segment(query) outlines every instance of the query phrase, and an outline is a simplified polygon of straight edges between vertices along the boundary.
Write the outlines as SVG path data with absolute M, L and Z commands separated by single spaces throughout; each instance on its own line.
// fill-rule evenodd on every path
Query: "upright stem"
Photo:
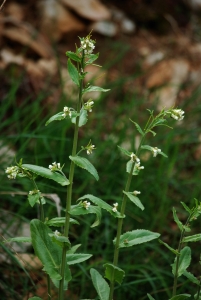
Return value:
M 64 236 L 68 237 L 69 234 L 70 216 L 69 212 L 71 207 L 72 197 L 72 192 L 74 173 L 75 165 L 73 161 L 71 161 L 70 166 L 69 177 L 69 181 L 70 183 L 67 187 L 66 209 L 65 218 L 64 232 Z M 59 286 L 59 295 L 58 300 L 63 300 L 64 298 L 64 285 L 65 277 L 66 257 L 67 247 L 65 246 L 64 245 L 62 253 L 61 266 L 60 274 L 62 278 L 60 281 Z M 78 134 L 79 128 L 79 116 L 77 116 L 76 121 L 74 132 L 73 146 L 72 149 L 72 156 L 75 156 L 77 151 Z M 79 94 L 77 109 L 77 112 L 80 113 L 82 96 L 83 83 L 83 79 L 80 79 Z M 81 69 L 84 69 L 84 53 L 82 54 Z

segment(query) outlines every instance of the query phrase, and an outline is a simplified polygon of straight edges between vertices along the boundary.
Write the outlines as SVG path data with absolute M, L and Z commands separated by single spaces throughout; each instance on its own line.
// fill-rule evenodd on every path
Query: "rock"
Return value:
M 89 30 L 92 30 L 101 34 L 105 36 L 112 37 L 117 35 L 118 30 L 118 26 L 112 21 L 97 21 L 99 22 L 95 22 L 90 25 Z

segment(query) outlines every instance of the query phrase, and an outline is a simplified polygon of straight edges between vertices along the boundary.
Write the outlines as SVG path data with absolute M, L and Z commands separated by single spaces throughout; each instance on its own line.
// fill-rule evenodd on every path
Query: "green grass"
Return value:
M 172 247 L 177 247 L 179 232 L 175 230 L 171 209 L 175 206 L 181 217 L 185 219 L 185 213 L 181 207 L 180 200 L 193 206 L 193 198 L 200 199 L 201 190 L 200 181 L 200 172 L 201 162 L 194 157 L 195 149 L 199 145 L 201 104 L 200 100 L 201 90 L 199 87 L 191 96 L 182 103 L 182 107 L 186 112 L 184 122 L 177 126 L 172 120 L 173 130 L 160 127 L 155 138 L 150 135 L 146 143 L 160 148 L 168 155 L 168 159 L 161 157 L 147 159 L 143 154 L 142 160 L 145 170 L 133 180 L 132 189 L 141 191 L 140 198 L 146 208 L 144 213 L 128 204 L 127 211 L 128 216 L 124 224 L 124 231 L 140 228 L 148 229 L 161 233 L 164 240 L 171 243 Z M 124 85 L 132 76 L 123 77 L 107 85 L 113 89 L 107 94 L 102 96 L 95 104 L 94 109 L 85 128 L 81 128 L 79 147 L 87 145 L 90 139 L 98 147 L 91 158 L 99 173 L 100 181 L 96 183 L 91 175 L 77 168 L 75 172 L 74 192 L 73 196 L 74 202 L 81 196 L 88 193 L 92 194 L 112 203 L 121 201 L 122 193 L 127 176 L 125 169 L 126 160 L 118 150 L 117 145 L 126 145 L 130 151 L 135 143 L 137 132 L 129 118 L 144 125 L 149 114 L 144 108 L 155 109 L 154 105 L 150 105 L 145 98 L 134 93 L 124 93 Z M 10 82 L 7 93 L 3 95 L 0 117 L 1 145 L 13 150 L 17 161 L 23 157 L 23 162 L 46 166 L 55 161 L 65 163 L 64 172 L 68 173 L 69 168 L 68 157 L 71 153 L 73 131 L 70 122 L 55 122 L 45 128 L 45 122 L 52 114 L 52 109 L 45 104 L 45 99 L 50 92 L 44 91 L 35 97 L 24 94 L 21 100 L 19 92 L 23 81 L 15 79 Z M 170 263 L 174 262 L 173 257 L 157 241 L 152 243 L 120 252 L 120 267 L 126 271 L 126 277 L 121 287 L 117 287 L 115 299 L 120 300 L 124 294 L 129 299 L 146 300 L 146 292 L 152 293 L 156 300 L 168 298 L 171 294 L 172 278 Z M 93 229 L 89 228 L 93 221 L 93 217 L 78 219 L 82 225 L 71 227 L 71 237 L 74 244 L 82 243 L 82 252 L 93 253 L 93 258 L 88 262 L 72 268 L 75 279 L 70 283 L 70 290 L 76 290 L 80 298 L 95 297 L 95 291 L 91 286 L 89 271 L 90 267 L 95 267 L 103 273 L 102 264 L 113 259 L 112 241 L 116 232 L 116 223 L 109 215 L 103 212 L 102 224 L 98 227 Z M 31 188 L 27 180 L 10 181 L 5 177 L 4 171 L 8 164 L 15 163 L 15 156 L 11 162 L 6 157 L 7 151 L 0 156 L 1 198 L 1 207 L 18 215 L 28 220 L 37 216 L 37 208 L 31 209 L 24 195 L 12 195 L 7 192 L 15 193 L 22 190 L 28 192 Z M 66 195 L 65 187 L 55 186 L 45 180 L 37 181 L 42 193 L 57 193 L 64 206 Z M 9 288 L 8 292 L 11 298 L 16 299 L 13 293 L 16 289 L 14 269 L 19 270 L 15 262 L 12 261 L 14 268 L 8 281 L 4 275 L 2 280 L 3 289 Z M 114 62 L 108 63 L 107 68 L 112 68 L 126 54 L 117 43 L 110 49 L 112 53 L 119 49 L 119 55 Z M 195 261 L 194 271 L 198 276 L 200 271 L 198 263 L 199 257 L 199 249 L 194 247 L 193 261 Z M 22 294 L 29 289 L 30 282 L 23 270 L 21 270 L 24 291 L 20 290 Z M 55 204 L 49 201 L 48 214 L 52 218 L 56 213 Z M 183 292 L 190 292 L 188 282 L 182 279 L 178 282 L 183 284 Z M 55 111 L 61 111 L 66 102 L 64 95 Z M 196 221 L 192 232 L 199 233 L 200 221 Z M 4 245 L 3 252 L 8 252 L 9 257 L 13 257 L 12 252 Z M 5 274 L 7 265 L 1 264 L 1 274 Z M 133 78 L 138 75 L 133 74 Z

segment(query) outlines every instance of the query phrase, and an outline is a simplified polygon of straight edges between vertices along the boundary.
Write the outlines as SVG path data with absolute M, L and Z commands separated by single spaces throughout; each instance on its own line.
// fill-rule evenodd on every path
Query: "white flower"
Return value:
M 62 170 L 61 169 L 60 163 L 58 163 L 54 162 L 54 163 L 51 164 L 53 165 L 49 165 L 49 169 L 53 172 L 58 170 Z
M 85 209 L 88 210 L 88 209 L 91 204 L 90 202 L 84 201 L 83 200 L 82 204 Z
M 158 156 L 156 155 L 160 153 L 161 153 L 161 149 L 160 149 L 156 147 L 152 147 L 151 152 L 152 150 L 153 156 L 154 157 Z
M 183 110 L 179 109 L 175 109 L 171 110 L 171 117 L 175 119 L 176 120 L 180 121 L 183 120 L 184 116 L 184 112 L 185 113 Z
M 140 191 L 136 191 L 136 189 L 133 193 L 136 197 L 139 193 L 140 194 L 142 193 Z
M 65 118 L 67 116 L 69 116 L 71 119 L 72 113 L 72 112 L 70 108 L 66 106 L 63 108 L 63 112 L 65 112 L 61 115 Z
M 54 233 L 55 236 L 60 236 L 61 235 L 59 231 L 57 230 L 55 230 Z
M 136 163 L 135 166 L 136 171 L 137 170 L 141 170 L 144 169 L 144 166 L 140 166 L 140 163 Z
M 6 168 L 5 173 L 6 173 L 8 178 L 11 179 L 15 179 L 18 173 L 20 173 L 19 168 L 16 166 L 11 166 L 13 167 L 8 167 Z
M 114 203 L 113 206 L 114 206 L 112 210 L 113 212 L 117 212 L 118 203 Z
M 33 195 L 39 193 L 41 191 L 34 189 L 36 190 L 29 191 L 29 195 Z
M 81 40 L 81 47 L 84 51 L 85 54 L 91 54 L 93 51 L 95 47 L 94 43 L 96 42 L 90 39 L 90 35 L 85 38 L 86 39 Z
M 81 147 L 86 150 L 88 155 L 90 155 L 93 151 L 93 150 L 97 149 L 94 147 L 96 146 L 92 144 L 91 141 L 91 139 L 86 147 Z
M 92 108 L 94 103 L 94 101 L 88 100 L 84 105 L 84 109 L 90 112 L 92 112 Z
M 131 161 L 138 163 L 140 163 L 140 159 L 133 153 L 131 153 L 130 158 L 131 156 Z

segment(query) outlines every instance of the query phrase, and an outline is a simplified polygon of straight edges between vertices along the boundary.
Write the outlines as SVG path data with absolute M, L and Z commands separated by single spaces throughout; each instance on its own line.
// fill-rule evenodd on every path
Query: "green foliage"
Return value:
M 49 220 L 46 220 L 45 223 L 46 225 L 56 227 L 60 227 L 64 226 L 65 222 L 65 217 L 56 217 Z M 77 220 L 70 218 L 70 223 L 79 225 L 79 222 Z
M 92 268 L 91 270 L 90 268 L 90 272 L 93 284 L 95 288 L 100 299 L 101 300 L 108 300 L 109 298 L 109 291 L 110 291 L 108 283 L 105 280 L 99 273 L 99 272 Z
M 104 263 L 105 271 L 105 278 L 106 278 L 111 281 L 113 280 L 119 283 L 120 284 L 122 283 L 123 279 L 125 276 L 125 272 L 123 270 L 116 266 L 110 263 L 106 263 L 105 265 Z
M 27 243 L 25 242 L 31 243 L 32 242 L 31 237 L 13 237 L 15 238 L 10 238 L 5 241 L 6 242 L 21 242 L 19 243 L 24 242 Z
M 183 300 L 192 296 L 188 294 L 179 294 L 181 295 L 177 295 L 173 297 L 170 299 L 168 300 Z
M 177 259 L 179 259 L 177 274 L 178 277 L 180 277 L 186 270 L 189 266 L 191 261 L 191 249 L 187 246 L 181 250 L 180 255 L 179 257 L 176 257 L 174 263 L 172 265 L 172 272 L 175 276 L 176 274 L 176 267 Z
M 129 192 L 127 192 L 123 191 L 123 193 L 127 196 L 129 200 L 142 210 L 144 210 L 144 206 L 143 205 L 139 199 L 139 198 L 133 195 L 133 193 Z
M 79 121 L 78 126 L 81 127 L 85 125 L 87 123 L 88 119 L 87 117 L 88 117 L 87 111 L 86 110 L 82 108 L 79 115 Z M 78 116 L 73 117 L 71 118 L 71 122 L 75 124 L 76 122 L 76 117 Z
M 85 158 L 78 156 L 69 156 L 69 157 L 75 164 L 81 168 L 85 169 L 86 170 L 92 175 L 93 175 L 98 182 L 99 178 L 97 171 L 94 166 L 90 163 L 90 161 Z
M 47 122 L 46 120 L 45 126 L 46 126 L 52 122 L 55 121 L 59 120 L 59 121 L 64 119 L 63 112 L 60 112 L 56 114 L 49 118 Z
M 140 244 L 148 242 L 159 237 L 160 235 L 159 233 L 155 233 L 147 230 L 142 229 L 139 229 L 128 232 L 127 232 L 121 235 L 120 238 L 119 248 L 129 247 Z M 114 243 L 116 243 L 116 239 L 115 238 Z
M 78 86 L 80 86 L 79 78 L 79 74 L 75 66 L 72 64 L 70 59 L 68 59 L 68 61 L 67 65 L 69 74 L 73 82 Z
M 76 215 L 75 216 L 91 214 L 96 214 L 96 218 L 95 222 L 91 225 L 91 227 L 95 227 L 99 225 L 101 221 L 101 210 L 98 206 L 94 206 L 90 205 L 86 210 L 85 206 L 84 208 L 81 202 L 80 204 L 71 206 L 71 210 L 68 212 L 72 215 Z

